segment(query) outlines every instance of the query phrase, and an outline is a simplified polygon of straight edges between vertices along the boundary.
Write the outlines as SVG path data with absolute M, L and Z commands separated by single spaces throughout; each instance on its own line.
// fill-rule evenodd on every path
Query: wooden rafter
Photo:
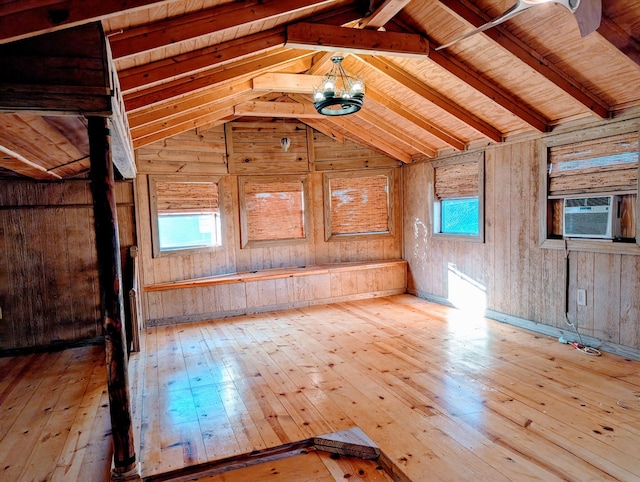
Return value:
M 405 163 L 411 162 L 411 158 L 410 151 L 415 149 L 409 148 L 409 151 L 401 149 L 398 145 L 387 141 L 389 136 L 385 134 L 384 129 L 370 124 L 368 129 L 363 127 L 362 121 L 354 119 L 354 115 L 348 116 L 323 116 L 323 119 L 304 119 L 305 123 L 332 138 L 338 140 L 334 130 L 330 129 L 332 125 L 348 133 L 342 138 L 348 138 L 356 142 L 374 149 L 390 157 Z M 292 94 L 290 97 L 301 103 L 308 103 L 309 99 L 306 95 L 299 94 Z M 402 143 L 403 147 L 407 147 L 406 143 Z
M 313 119 L 307 118 L 301 119 L 302 122 L 313 129 L 321 133 L 337 142 L 344 143 L 345 139 L 344 135 L 340 132 L 337 131 L 335 126 L 330 124 L 326 123 L 323 116 L 323 120 L 317 119 Z
M 61 179 L 61 176 L 49 171 L 36 163 L 31 161 L 20 154 L 4 146 L 0 145 L 0 166 L 30 178 L 44 180 L 57 180 Z
M 287 102 L 250 101 L 234 106 L 234 115 L 241 116 L 268 117 L 293 118 L 298 118 L 302 119 L 313 118 L 319 119 L 325 117 L 316 111 L 311 103 Z
M 429 52 L 429 45 L 427 40 L 419 34 L 392 32 L 384 32 L 305 22 L 301 22 L 287 26 L 287 39 L 285 45 L 291 48 L 302 48 L 326 51 L 338 51 L 350 53 L 373 53 L 379 55 L 388 55 L 425 58 Z
M 358 28 L 377 29 L 384 27 L 394 16 L 408 4 L 412 0 L 385 0 L 377 9 L 367 16 L 358 24 Z
M 411 157 L 410 152 L 401 148 L 397 143 L 387 142 L 388 136 L 384 134 L 384 130 L 370 127 L 369 129 L 363 128 L 362 122 L 354 118 L 354 116 L 328 116 L 326 122 L 334 124 L 346 130 L 353 139 L 366 146 L 370 146 L 384 153 L 388 156 L 398 160 L 404 163 L 411 163 Z M 402 143 L 402 147 L 406 147 L 406 144 Z
M 445 131 L 406 108 L 399 102 L 385 95 L 371 86 L 367 86 L 366 95 L 366 99 L 377 103 L 387 108 L 407 121 L 413 124 L 423 130 L 438 138 L 457 150 L 464 150 L 467 144 L 461 139 Z
M 404 132 L 399 128 L 390 123 L 385 123 L 383 131 L 395 141 L 402 145 L 406 146 L 405 150 L 413 150 L 432 158 L 437 156 L 436 151 L 417 138 L 411 136 Z M 380 118 L 371 112 L 365 107 L 356 114 L 356 117 L 364 121 L 371 126 L 376 128 L 380 128 Z
M 501 90 L 498 85 L 480 74 L 474 71 L 464 64 L 456 59 L 442 52 L 438 52 L 433 49 L 430 56 L 430 60 L 446 70 L 514 115 L 541 133 L 549 130 L 549 121 L 532 106 L 528 105 L 521 100 L 514 97 Z
M 522 61 L 572 97 L 602 119 L 609 117 L 610 107 L 603 101 L 583 87 L 576 81 L 513 35 L 503 26 L 499 25 L 483 32 L 489 37 Z M 482 25 L 491 19 L 479 9 L 466 0 L 441 0 L 441 3 L 475 27 Z M 435 61 L 434 55 L 431 59 Z M 535 128 L 536 126 L 530 123 Z
M 228 85 L 213 87 L 202 92 L 190 94 L 177 100 L 150 106 L 130 114 L 129 121 L 131 128 L 137 128 L 169 118 L 182 115 L 188 112 L 194 112 L 222 99 L 233 98 L 252 91 L 252 84 L 250 80 L 244 80 Z
M 179 79 L 133 93 L 125 95 L 125 104 L 129 112 L 191 93 L 206 89 L 219 84 L 246 79 L 266 71 L 283 68 L 311 55 L 309 51 L 295 50 L 282 50 L 274 52 L 270 52 L 259 57 L 254 57 L 204 71 L 184 79 Z
M 618 49 L 638 65 L 640 65 L 640 42 L 623 29 L 617 24 L 610 19 L 607 15 L 603 13 L 602 20 L 597 32 Z
M 201 71 L 219 64 L 234 61 L 284 45 L 285 39 L 285 28 L 276 28 L 267 31 L 232 40 L 202 49 L 188 52 L 177 56 L 145 64 L 120 71 L 119 76 L 122 89 L 124 93 L 143 87 L 150 87 L 156 84 Z
M 308 8 L 331 4 L 335 0 L 281 0 L 266 2 L 255 0 L 249 2 L 233 3 L 197 12 L 130 29 L 121 33 L 114 33 L 110 38 L 113 57 L 117 59 L 161 48 L 167 45 L 182 42 L 243 25 L 247 26 L 282 16 L 288 17 L 297 11 Z M 249 9 L 252 15 L 246 14 Z
M 473 128 L 488 138 L 499 143 L 502 139 L 502 133 L 491 125 L 451 101 L 438 92 L 421 82 L 417 81 L 414 77 L 391 62 L 374 56 L 364 56 L 358 55 L 354 57 L 361 60 L 385 75 L 393 79 L 407 89 L 422 97 Z
M 128 11 L 132 11 L 152 6 L 156 4 L 173 2 L 177 0 L 87 0 L 79 1 L 59 0 L 43 1 L 11 2 L 15 5 L 7 5 L 7 1 L 0 8 L 0 44 L 22 39 L 107 18 Z

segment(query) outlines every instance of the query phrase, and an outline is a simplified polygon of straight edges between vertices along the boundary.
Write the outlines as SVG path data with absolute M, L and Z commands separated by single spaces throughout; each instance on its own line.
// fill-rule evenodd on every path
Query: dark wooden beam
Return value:
M 359 22 L 358 28 L 377 29 L 384 27 L 394 16 L 408 4 L 412 0 L 385 0 L 378 8 L 369 15 L 368 15 Z
M 603 13 L 600 26 L 597 30 L 597 33 L 604 37 L 606 40 L 627 56 L 638 65 L 640 65 L 640 42 Z
M 181 16 L 130 29 L 121 33 L 113 33 L 110 38 L 113 56 L 117 59 L 161 48 L 167 45 L 182 42 L 243 25 L 246 26 L 283 16 L 290 17 L 292 13 L 308 8 L 331 4 L 333 0 L 280 0 L 265 2 L 258 0 L 243 2 L 236 2 Z
M 90 147 L 91 181 L 93 197 L 96 242 L 105 346 L 108 390 L 114 453 L 113 457 L 114 465 L 112 480 L 139 480 L 134 444 L 128 375 L 128 358 L 126 346 L 123 291 L 115 193 L 114 169 L 111 156 L 110 140 L 107 119 L 99 117 L 88 117 L 88 127 Z
M 388 55 L 423 58 L 427 57 L 429 53 L 429 42 L 419 34 L 379 31 L 358 29 L 314 23 L 301 22 L 287 27 L 287 39 L 285 45 L 291 48 L 302 48 L 326 51 L 337 51 L 349 53 L 367 53 L 379 55 Z
M 14 41 L 87 23 L 96 21 L 128 11 L 140 9 L 162 3 L 166 4 L 174 0 L 85 0 L 81 1 L 63 0 L 56 0 L 50 1 L 43 0 L 39 1 L 19 2 L 4 2 L 0 9 L 0 44 Z
M 590 110 L 596 115 L 602 118 L 609 117 L 610 106 L 606 102 L 590 92 L 576 81 L 541 55 L 529 47 L 512 34 L 503 26 L 497 26 L 483 32 L 489 37 L 554 84 Z M 466 0 L 441 0 L 441 3 L 475 27 L 480 26 L 491 20 L 486 14 Z
M 106 43 L 103 30 L 99 22 L 14 42 L 0 46 L 0 110 L 37 112 L 45 114 L 74 114 L 111 115 L 111 81 Z

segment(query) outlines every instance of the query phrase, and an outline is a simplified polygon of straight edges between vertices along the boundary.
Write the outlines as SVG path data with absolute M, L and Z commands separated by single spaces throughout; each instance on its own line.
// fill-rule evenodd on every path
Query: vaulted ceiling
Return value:
M 555 3 L 539 4 L 502 24 L 441 50 L 435 49 L 502 13 L 514 4 L 514 0 L 265 0 L 158 0 L 17 1 L 4 0 L 0 2 L 0 43 L 7 44 L 29 37 L 98 20 L 102 22 L 120 84 L 134 149 L 192 129 L 204 130 L 242 117 L 295 118 L 338 140 L 351 139 L 404 162 L 550 131 L 560 125 L 575 125 L 633 113 L 640 109 L 640 1 L 602 0 L 603 16 L 598 30 L 582 38 L 575 17 L 567 8 Z M 76 119 L 61 120 L 25 112 L 0 114 L 0 168 L 36 178 L 65 178 L 86 171 L 87 139 L 78 133 L 85 125 Z M 345 55 L 344 66 L 349 73 L 364 77 L 367 86 L 363 110 L 348 116 L 330 117 L 318 115 L 312 107 L 311 92 L 331 66 L 330 57 L 337 54 Z M 38 151 L 38 143 L 16 140 L 26 133 L 33 139 L 57 137 L 59 159 Z

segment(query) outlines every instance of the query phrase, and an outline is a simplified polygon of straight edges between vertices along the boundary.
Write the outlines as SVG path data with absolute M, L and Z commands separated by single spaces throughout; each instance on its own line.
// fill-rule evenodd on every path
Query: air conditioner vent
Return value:
M 565 207 L 593 206 L 610 206 L 612 201 L 612 196 L 601 196 L 599 197 L 577 198 L 569 198 L 565 199 Z
M 563 236 L 568 237 L 592 238 L 607 239 L 613 239 L 620 236 L 620 227 L 619 210 L 614 203 L 620 199 L 618 196 L 595 196 L 593 197 L 565 198 L 564 203 L 564 211 Z

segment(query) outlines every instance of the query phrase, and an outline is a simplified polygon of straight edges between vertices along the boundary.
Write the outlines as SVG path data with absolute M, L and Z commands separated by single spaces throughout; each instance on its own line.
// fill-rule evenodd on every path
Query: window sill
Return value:
M 478 235 L 463 235 L 443 233 L 432 233 L 431 236 L 434 239 L 446 241 L 460 241 L 474 243 L 484 243 L 484 239 Z
M 579 239 L 568 239 L 566 245 L 568 250 L 572 251 L 600 253 L 607 254 L 633 255 L 637 256 L 640 255 L 640 246 L 636 243 L 615 242 L 607 240 Z M 562 239 L 547 239 L 539 246 L 543 249 L 548 249 L 565 250 L 565 241 Z

